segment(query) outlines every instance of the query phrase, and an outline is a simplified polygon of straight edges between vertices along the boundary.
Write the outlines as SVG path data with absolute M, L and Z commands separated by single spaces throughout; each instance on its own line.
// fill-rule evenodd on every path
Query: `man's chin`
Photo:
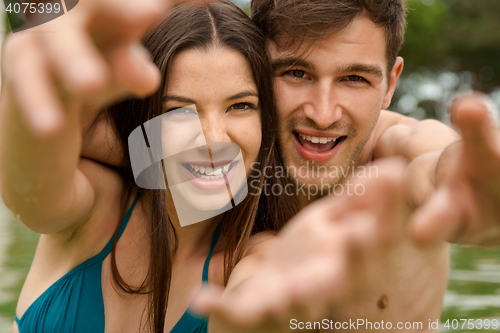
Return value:
M 326 177 L 327 178 L 292 178 L 296 186 L 301 187 L 307 187 L 320 189 L 327 190 L 334 187 L 341 182 L 342 178 L 336 178 L 334 179 Z

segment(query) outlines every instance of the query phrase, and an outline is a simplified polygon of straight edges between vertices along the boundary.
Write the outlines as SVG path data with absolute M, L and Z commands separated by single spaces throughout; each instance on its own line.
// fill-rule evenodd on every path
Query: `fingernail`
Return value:
M 145 60 L 151 62 L 151 56 L 149 52 L 141 45 L 136 43 L 130 45 L 129 49 L 132 56 L 138 60 L 144 61 Z

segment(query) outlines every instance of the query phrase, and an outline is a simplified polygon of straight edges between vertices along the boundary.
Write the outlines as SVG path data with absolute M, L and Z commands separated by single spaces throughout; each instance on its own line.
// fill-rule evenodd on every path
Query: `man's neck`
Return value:
M 299 193 L 299 191 L 295 191 L 295 193 L 297 193 L 296 197 L 299 204 L 300 208 L 301 209 L 305 208 L 307 205 L 319 199 L 324 196 L 319 194 L 315 195 L 311 195 L 310 192 L 306 191 L 308 193 L 302 194 L 304 193 Z

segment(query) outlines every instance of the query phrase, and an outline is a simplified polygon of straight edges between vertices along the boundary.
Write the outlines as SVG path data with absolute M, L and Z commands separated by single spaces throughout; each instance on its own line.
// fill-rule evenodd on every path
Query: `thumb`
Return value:
M 223 289 L 217 286 L 213 286 L 209 287 L 208 284 L 204 283 L 201 289 L 189 307 L 190 311 L 201 316 L 207 317 L 218 305 L 223 293 Z

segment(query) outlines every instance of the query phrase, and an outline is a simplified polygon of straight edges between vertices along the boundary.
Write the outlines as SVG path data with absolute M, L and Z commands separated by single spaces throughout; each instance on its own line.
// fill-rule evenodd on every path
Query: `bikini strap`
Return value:
M 139 193 L 137 193 L 136 197 L 124 216 L 121 222 L 116 242 L 118 242 L 126 227 L 131 216 L 134 207 L 139 197 Z M 113 244 L 114 235 L 113 235 L 103 250 L 95 257 L 94 258 L 102 260 L 111 252 Z
M 221 228 L 222 220 L 217 227 L 212 238 L 210 249 L 208 255 L 206 259 L 203 267 L 202 280 L 204 283 L 208 282 L 208 270 L 211 257 L 214 248 L 221 234 Z
M 117 242 L 118 242 L 126 227 L 130 218 L 134 207 L 139 197 L 139 193 L 137 193 L 130 207 L 126 213 L 121 223 L 117 238 Z

